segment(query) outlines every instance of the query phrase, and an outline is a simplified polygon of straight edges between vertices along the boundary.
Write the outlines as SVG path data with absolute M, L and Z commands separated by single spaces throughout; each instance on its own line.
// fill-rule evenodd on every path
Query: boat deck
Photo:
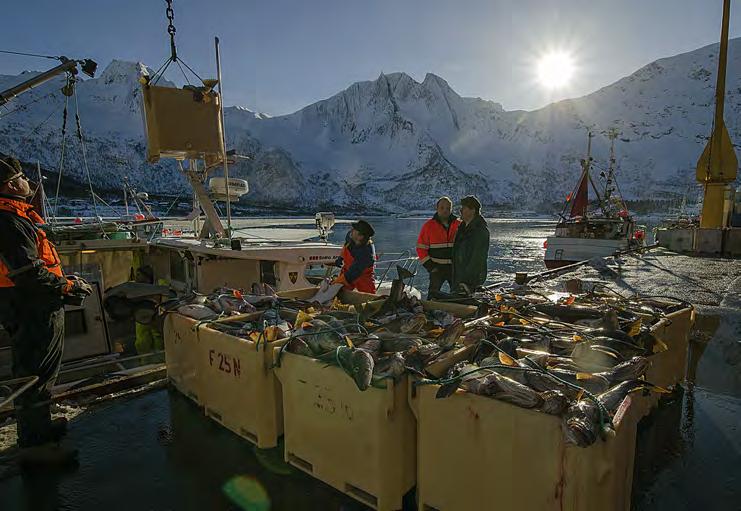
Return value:
M 3 510 L 30 509 L 91 510 L 110 509 L 186 510 L 207 509 L 264 509 L 268 499 L 272 510 L 320 509 L 325 510 L 360 510 L 366 507 L 283 463 L 281 448 L 261 451 L 204 416 L 198 407 L 182 395 L 162 388 L 80 409 L 70 425 L 69 442 L 80 449 L 80 468 L 62 475 L 34 478 L 11 472 L 0 480 L 0 500 Z M 633 492 L 633 510 L 737 509 L 741 498 L 741 436 L 739 432 L 741 400 L 741 261 L 693 258 L 657 252 L 638 258 L 629 257 L 621 267 L 583 268 L 560 278 L 608 279 L 619 292 L 677 296 L 697 304 L 698 324 L 692 335 L 687 380 L 683 392 L 640 423 Z M 247 507 L 238 506 L 224 490 L 235 477 L 251 498 Z M 11 426 L 3 426 L 0 433 L 8 435 Z

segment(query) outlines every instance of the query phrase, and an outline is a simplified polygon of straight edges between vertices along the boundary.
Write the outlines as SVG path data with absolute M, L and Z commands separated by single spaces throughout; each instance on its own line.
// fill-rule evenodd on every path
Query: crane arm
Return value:
M 59 57 L 61 64 L 47 71 L 41 73 L 29 79 L 6 90 L 0 92 L 0 105 L 4 105 L 12 99 L 32 88 L 44 83 L 58 75 L 67 72 L 76 74 L 79 63 L 84 73 L 93 77 L 98 64 L 88 58 L 82 61 L 71 60 L 64 57 Z

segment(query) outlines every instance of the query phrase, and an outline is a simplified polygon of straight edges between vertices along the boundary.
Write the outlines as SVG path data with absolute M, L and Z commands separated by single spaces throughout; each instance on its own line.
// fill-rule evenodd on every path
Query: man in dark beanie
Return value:
M 62 447 L 58 443 L 66 428 L 66 420 L 52 421 L 49 408 L 50 392 L 59 370 L 63 351 L 64 319 L 63 296 L 68 295 L 89 295 L 93 289 L 81 279 L 65 277 L 55 248 L 39 225 L 44 223 L 26 200 L 31 194 L 30 186 L 17 159 L 0 154 L 0 322 L 11 338 L 13 376 L 17 378 L 38 376 L 38 382 L 14 400 L 17 423 L 18 444 L 21 449 L 18 459 L 23 465 L 57 465 L 75 461 L 76 451 Z
M 351 224 L 351 230 L 347 235 L 343 249 L 335 264 L 341 267 L 340 275 L 333 283 L 342 284 L 345 290 L 357 290 L 362 292 L 375 294 L 374 268 L 376 256 L 372 237 L 375 233 L 374 228 L 366 221 L 360 220 Z
M 481 202 L 474 196 L 465 196 L 461 201 L 461 218 L 462 222 L 457 231 L 454 243 L 452 256 L 453 264 L 453 282 L 452 291 L 470 293 L 485 283 L 487 275 L 490 234 L 486 221 L 481 215 Z

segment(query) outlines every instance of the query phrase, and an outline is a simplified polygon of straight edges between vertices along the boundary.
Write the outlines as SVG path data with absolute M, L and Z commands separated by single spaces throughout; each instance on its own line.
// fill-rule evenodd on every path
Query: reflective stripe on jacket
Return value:
M 452 264 L 452 250 L 457 230 L 461 222 L 452 214 L 449 220 L 449 224 L 447 228 L 443 225 L 436 213 L 432 218 L 425 222 L 420 231 L 417 242 L 417 254 L 421 264 L 423 265 L 429 261 L 438 264 Z
M 36 225 L 44 223 L 43 219 L 33 210 L 33 206 L 23 201 L 6 197 L 0 197 L 0 211 L 4 211 L 24 220 L 34 228 L 34 247 L 28 247 L 32 252 L 35 247 L 36 254 L 29 254 L 36 257 L 26 257 L 25 264 L 18 266 L 13 266 L 8 261 L 6 254 L 0 253 L 0 288 L 9 288 L 15 286 L 17 277 L 27 272 L 38 271 L 42 269 L 56 277 L 62 285 L 62 292 L 66 292 L 73 286 L 64 276 L 59 256 L 53 244 L 48 240 L 45 232 Z M 11 233 L 2 233 L 3 237 L 11 238 Z

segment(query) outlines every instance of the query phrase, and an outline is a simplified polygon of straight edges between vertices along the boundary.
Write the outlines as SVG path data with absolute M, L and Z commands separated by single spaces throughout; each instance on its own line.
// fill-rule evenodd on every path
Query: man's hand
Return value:
M 66 278 L 71 282 L 71 286 L 68 293 L 72 294 L 88 296 L 92 294 L 93 290 L 92 286 L 79 276 L 75 275 L 71 275 Z

